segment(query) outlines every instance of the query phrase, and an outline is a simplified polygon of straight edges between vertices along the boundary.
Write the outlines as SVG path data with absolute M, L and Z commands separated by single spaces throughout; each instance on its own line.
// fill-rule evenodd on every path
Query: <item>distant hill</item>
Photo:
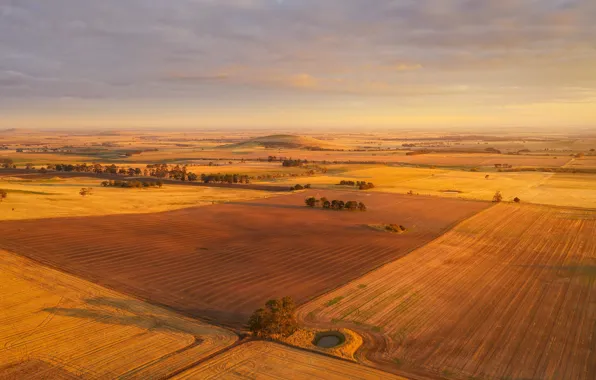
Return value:
M 242 142 L 220 146 L 220 148 L 232 149 L 245 148 L 256 148 L 260 147 L 267 148 L 286 148 L 300 149 L 323 150 L 337 150 L 344 149 L 344 146 L 321 140 L 307 136 L 291 135 L 279 134 L 281 135 L 271 135 L 260 137 L 250 139 Z

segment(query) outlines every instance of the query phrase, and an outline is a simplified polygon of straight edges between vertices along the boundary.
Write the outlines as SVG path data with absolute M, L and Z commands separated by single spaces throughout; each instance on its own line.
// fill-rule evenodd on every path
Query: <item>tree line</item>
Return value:
M 365 190 L 374 188 L 375 187 L 373 183 L 364 181 L 359 181 L 343 180 L 341 181 L 340 181 L 339 185 L 344 186 L 350 186 L 357 187 L 361 190 Z
M 104 181 L 100 183 L 102 187 L 109 187 L 132 188 L 138 188 L 157 187 L 161 188 L 163 185 L 163 181 L 129 181 L 113 180 L 108 181 Z
M 367 211 L 367 207 L 364 203 L 355 201 L 329 200 L 325 197 L 318 199 L 315 197 L 307 197 L 305 201 L 306 206 L 313 208 L 321 206 L 324 209 L 337 210 L 360 211 Z
M 311 185 L 309 184 L 303 185 L 297 184 L 294 186 L 290 187 L 291 192 L 292 191 L 297 190 L 310 189 L 311 187 Z

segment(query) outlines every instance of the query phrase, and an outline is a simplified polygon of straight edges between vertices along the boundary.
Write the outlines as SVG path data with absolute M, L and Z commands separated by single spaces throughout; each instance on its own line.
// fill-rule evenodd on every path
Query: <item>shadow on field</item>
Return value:
M 168 322 L 167 318 L 151 315 L 126 315 L 116 312 L 109 312 L 105 310 L 74 308 L 58 308 L 54 307 L 41 310 L 55 315 L 85 319 L 91 319 L 102 323 L 129 326 L 133 326 L 148 330 L 167 330 L 172 331 L 177 329 L 172 327 Z
M 226 202 L 226 204 L 239 205 L 245 206 L 262 207 L 274 208 L 291 209 L 306 209 L 308 208 L 304 205 L 298 205 L 276 204 L 263 203 L 247 202 L 240 202 L 233 201 L 229 202 Z
M 85 319 L 91 319 L 102 323 L 137 327 L 148 330 L 173 331 L 181 332 L 195 335 L 207 326 L 194 325 L 176 315 L 161 308 L 139 300 L 108 297 L 97 297 L 84 300 L 90 308 L 66 308 L 56 307 L 46 308 L 41 311 L 57 315 Z M 183 309 L 169 308 L 183 315 L 193 318 L 198 318 L 205 322 L 220 325 L 242 325 L 249 317 L 235 313 L 216 310 L 194 309 Z

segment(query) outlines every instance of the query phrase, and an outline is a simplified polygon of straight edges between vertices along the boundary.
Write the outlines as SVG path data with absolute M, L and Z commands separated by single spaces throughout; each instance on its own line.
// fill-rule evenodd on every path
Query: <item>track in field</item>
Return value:
M 366 212 L 332 211 L 304 207 L 304 197 L 309 194 L 317 194 L 314 191 L 255 201 L 179 210 L 165 213 L 0 222 L 0 247 L 22 254 L 106 286 L 175 308 L 188 314 L 230 325 L 244 324 L 251 312 L 272 297 L 293 296 L 300 303 L 349 281 L 434 239 L 455 223 L 488 207 L 488 203 L 389 194 L 358 192 L 320 192 L 331 199 L 356 200 L 364 201 L 370 210 Z M 372 230 L 364 225 L 373 223 L 398 223 L 410 228 L 408 233 L 398 235 Z
M 316 323 L 332 322 L 338 327 L 344 325 L 361 330 L 378 345 L 368 344 L 367 358 L 383 368 L 398 368 L 444 375 L 452 378 L 513 379 L 596 379 L 596 212 L 537 206 L 501 204 L 474 216 L 431 243 L 392 263 L 303 306 L 299 311 L 300 318 Z M 341 301 L 329 306 L 328 300 L 340 297 Z

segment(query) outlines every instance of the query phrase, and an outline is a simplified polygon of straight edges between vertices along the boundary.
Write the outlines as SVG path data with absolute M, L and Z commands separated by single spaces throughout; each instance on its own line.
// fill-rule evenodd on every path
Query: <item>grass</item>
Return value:
M 331 300 L 329 300 L 326 304 L 327 307 L 332 306 L 338 303 L 345 297 L 342 296 L 338 296 L 340 297 L 336 297 Z

